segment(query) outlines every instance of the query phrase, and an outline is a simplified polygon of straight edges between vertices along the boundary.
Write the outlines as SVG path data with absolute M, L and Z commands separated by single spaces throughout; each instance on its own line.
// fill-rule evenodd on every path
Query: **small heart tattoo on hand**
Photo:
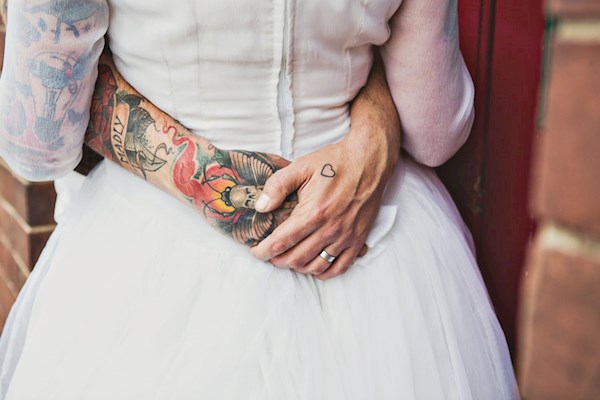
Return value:
M 321 174 L 323 177 L 332 178 L 336 176 L 336 172 L 334 170 L 332 165 L 330 164 L 325 164 L 321 172 Z

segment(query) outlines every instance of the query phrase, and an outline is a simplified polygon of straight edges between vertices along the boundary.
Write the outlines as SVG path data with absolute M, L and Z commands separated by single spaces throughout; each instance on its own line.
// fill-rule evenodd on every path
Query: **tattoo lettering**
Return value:
M 100 64 L 97 85 L 93 96 L 91 118 L 86 137 L 86 143 L 93 149 L 141 175 L 150 181 L 182 198 L 203 214 L 214 227 L 241 243 L 253 245 L 261 241 L 290 215 L 297 202 L 296 194 L 289 195 L 283 206 L 270 213 L 259 213 L 254 209 L 254 205 L 266 182 L 286 161 L 264 153 L 235 150 L 229 151 L 220 150 L 203 139 L 196 137 L 171 118 L 155 108 L 130 87 L 120 88 L 118 74 L 108 65 Z M 166 165 L 170 170 L 170 180 L 164 182 L 164 175 L 158 176 L 150 173 L 158 170 Z
M 127 162 L 135 169 L 139 171 L 146 180 L 146 172 L 155 172 L 166 164 L 166 160 L 158 156 L 158 153 L 162 151 L 166 157 L 172 152 L 164 142 L 154 148 L 149 144 L 146 136 L 148 128 L 153 129 L 155 121 L 150 115 L 148 111 L 140 107 L 142 98 L 138 96 L 129 94 L 119 93 L 116 95 L 115 120 L 115 124 L 111 138 L 113 141 L 113 147 L 119 156 L 121 162 Z
M 336 176 L 336 173 L 331 164 L 325 164 L 322 169 L 321 174 L 321 176 L 329 178 L 332 178 Z
M 120 163 L 128 163 L 127 157 L 126 153 L 124 149 L 124 138 L 126 134 L 126 127 L 119 116 L 116 114 L 113 126 L 111 136 L 111 147 L 116 154 Z
M 108 154 L 104 151 L 106 157 L 115 161 L 117 157 L 112 147 L 111 137 L 113 112 L 116 94 L 118 87 L 112 70 L 107 65 L 101 64 L 98 67 L 98 75 L 92 99 L 89 124 L 86 133 L 86 141 L 90 148 L 107 150 Z
M 131 165 L 136 170 L 146 179 L 146 172 L 155 172 L 167 163 L 166 159 L 158 156 L 159 152 L 163 152 L 166 157 L 173 151 L 163 142 L 154 148 L 149 144 L 146 135 L 148 129 L 153 129 L 155 122 L 147 110 L 139 106 L 143 97 L 118 91 L 113 71 L 107 66 L 101 63 L 95 91 L 93 97 L 91 114 L 86 139 L 90 147 L 107 149 L 112 160 Z

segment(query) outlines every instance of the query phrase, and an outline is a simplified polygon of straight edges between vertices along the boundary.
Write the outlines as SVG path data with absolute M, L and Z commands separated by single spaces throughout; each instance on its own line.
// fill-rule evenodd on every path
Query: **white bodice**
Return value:
M 449 158 L 466 140 L 473 120 L 473 86 L 459 49 L 456 0 L 168 0 L 87 0 L 74 9 L 59 0 L 24 0 L 9 3 L 5 64 L 0 84 L 0 109 L 8 111 L 0 128 L 0 154 L 18 174 L 33 180 L 55 179 L 72 170 L 80 158 L 96 74 L 96 65 L 107 31 L 117 68 L 129 83 L 158 107 L 219 147 L 266 151 L 292 159 L 342 138 L 350 126 L 349 105 L 367 79 L 372 62 L 372 45 L 380 45 L 390 90 L 399 113 L 402 129 L 402 145 L 418 162 L 437 166 Z M 47 70 L 31 70 L 32 66 L 49 62 L 60 80 L 48 81 Z M 84 65 L 75 76 L 64 68 L 72 63 Z M 57 18 L 42 13 L 49 22 L 38 18 L 43 9 L 61 16 Z M 59 54 L 48 61 L 49 50 Z M 48 22 L 60 29 L 48 29 Z M 43 105 L 51 99 L 51 109 Z
M 156 105 L 188 127 L 221 147 L 267 151 L 293 158 L 342 138 L 349 126 L 349 104 L 366 81 L 372 61 L 370 44 L 384 44 L 390 33 L 387 22 L 399 6 L 400 0 L 341 1 L 337 0 L 253 0 L 206 1 L 202 0 L 166 2 L 162 0 L 116 0 L 109 2 L 111 13 L 109 28 L 110 44 L 117 67 L 127 81 Z

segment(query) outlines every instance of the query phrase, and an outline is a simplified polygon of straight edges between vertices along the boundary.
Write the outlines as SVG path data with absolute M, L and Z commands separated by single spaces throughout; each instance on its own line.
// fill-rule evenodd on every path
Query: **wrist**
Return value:
M 360 164 L 361 168 L 373 171 L 374 175 L 381 179 L 383 185 L 385 185 L 391 176 L 400 158 L 400 132 L 386 127 L 375 128 L 371 125 L 365 126 L 358 125 L 352 127 L 348 133 L 340 143 L 343 146 L 345 154 L 356 163 Z

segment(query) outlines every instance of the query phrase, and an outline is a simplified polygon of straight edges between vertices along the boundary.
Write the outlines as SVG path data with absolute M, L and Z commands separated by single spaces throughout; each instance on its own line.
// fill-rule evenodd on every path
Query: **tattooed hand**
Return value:
M 250 245 L 256 245 L 267 236 L 290 215 L 297 202 L 295 193 L 289 194 L 280 207 L 270 212 L 260 213 L 255 210 L 255 202 L 262 192 L 267 181 L 276 171 L 288 165 L 289 161 L 273 154 L 236 150 L 225 151 L 209 146 L 208 154 L 199 157 L 195 149 L 190 146 L 183 151 L 174 165 L 174 181 L 181 192 L 188 196 L 195 206 L 218 230 L 229 235 L 238 242 Z M 188 168 L 198 159 L 200 168 Z
M 379 210 L 384 189 L 399 158 L 400 147 L 399 122 L 396 109 L 388 91 L 381 65 L 374 67 L 367 86 L 355 101 L 352 110 L 352 129 L 341 142 L 325 147 L 298 159 L 272 176 L 267 183 L 262 195 L 256 203 L 256 209 L 265 212 L 275 209 L 288 193 L 298 190 L 298 204 L 288 219 L 260 244 L 250 251 L 261 260 L 270 260 L 274 265 L 293 269 L 299 272 L 315 274 L 318 279 L 327 279 L 345 272 L 360 253 L 371 226 Z M 322 250 L 337 258 L 331 263 L 319 256 Z
M 302 268 L 326 245 L 336 242 L 329 250 L 334 256 L 346 251 L 332 267 L 333 272 L 346 268 L 356 255 L 376 214 L 385 182 L 398 157 L 399 145 L 397 121 L 387 121 L 389 109 L 380 107 L 380 98 L 370 98 L 367 91 L 356 100 L 353 110 L 353 128 L 344 141 L 327 147 L 300 159 L 286 167 L 290 163 L 277 155 L 239 150 L 219 150 L 205 139 L 193 133 L 151 103 L 125 81 L 114 66 L 110 53 L 101 56 L 97 83 L 92 101 L 90 121 L 85 141 L 93 150 L 196 208 L 216 228 L 242 243 L 256 246 L 255 254 L 278 265 L 297 266 L 300 272 L 321 271 L 323 259 L 317 258 L 306 268 Z M 265 194 L 272 199 L 271 204 L 260 207 L 259 200 Z M 310 238 L 290 249 L 310 233 Z M 304 264 L 299 263 L 300 257 L 307 258 Z M 299 188 L 298 205 L 295 191 Z
M 289 194 L 280 208 L 259 214 L 254 208 L 256 200 L 263 190 L 268 179 L 278 170 L 290 163 L 277 155 L 239 150 L 220 150 L 203 138 L 194 134 L 151 103 L 125 81 L 115 68 L 108 50 L 101 56 L 96 87 L 92 99 L 90 122 L 85 139 L 87 145 L 96 152 L 196 208 L 216 228 L 239 242 L 254 246 L 266 237 L 289 216 L 296 203 L 296 194 Z

